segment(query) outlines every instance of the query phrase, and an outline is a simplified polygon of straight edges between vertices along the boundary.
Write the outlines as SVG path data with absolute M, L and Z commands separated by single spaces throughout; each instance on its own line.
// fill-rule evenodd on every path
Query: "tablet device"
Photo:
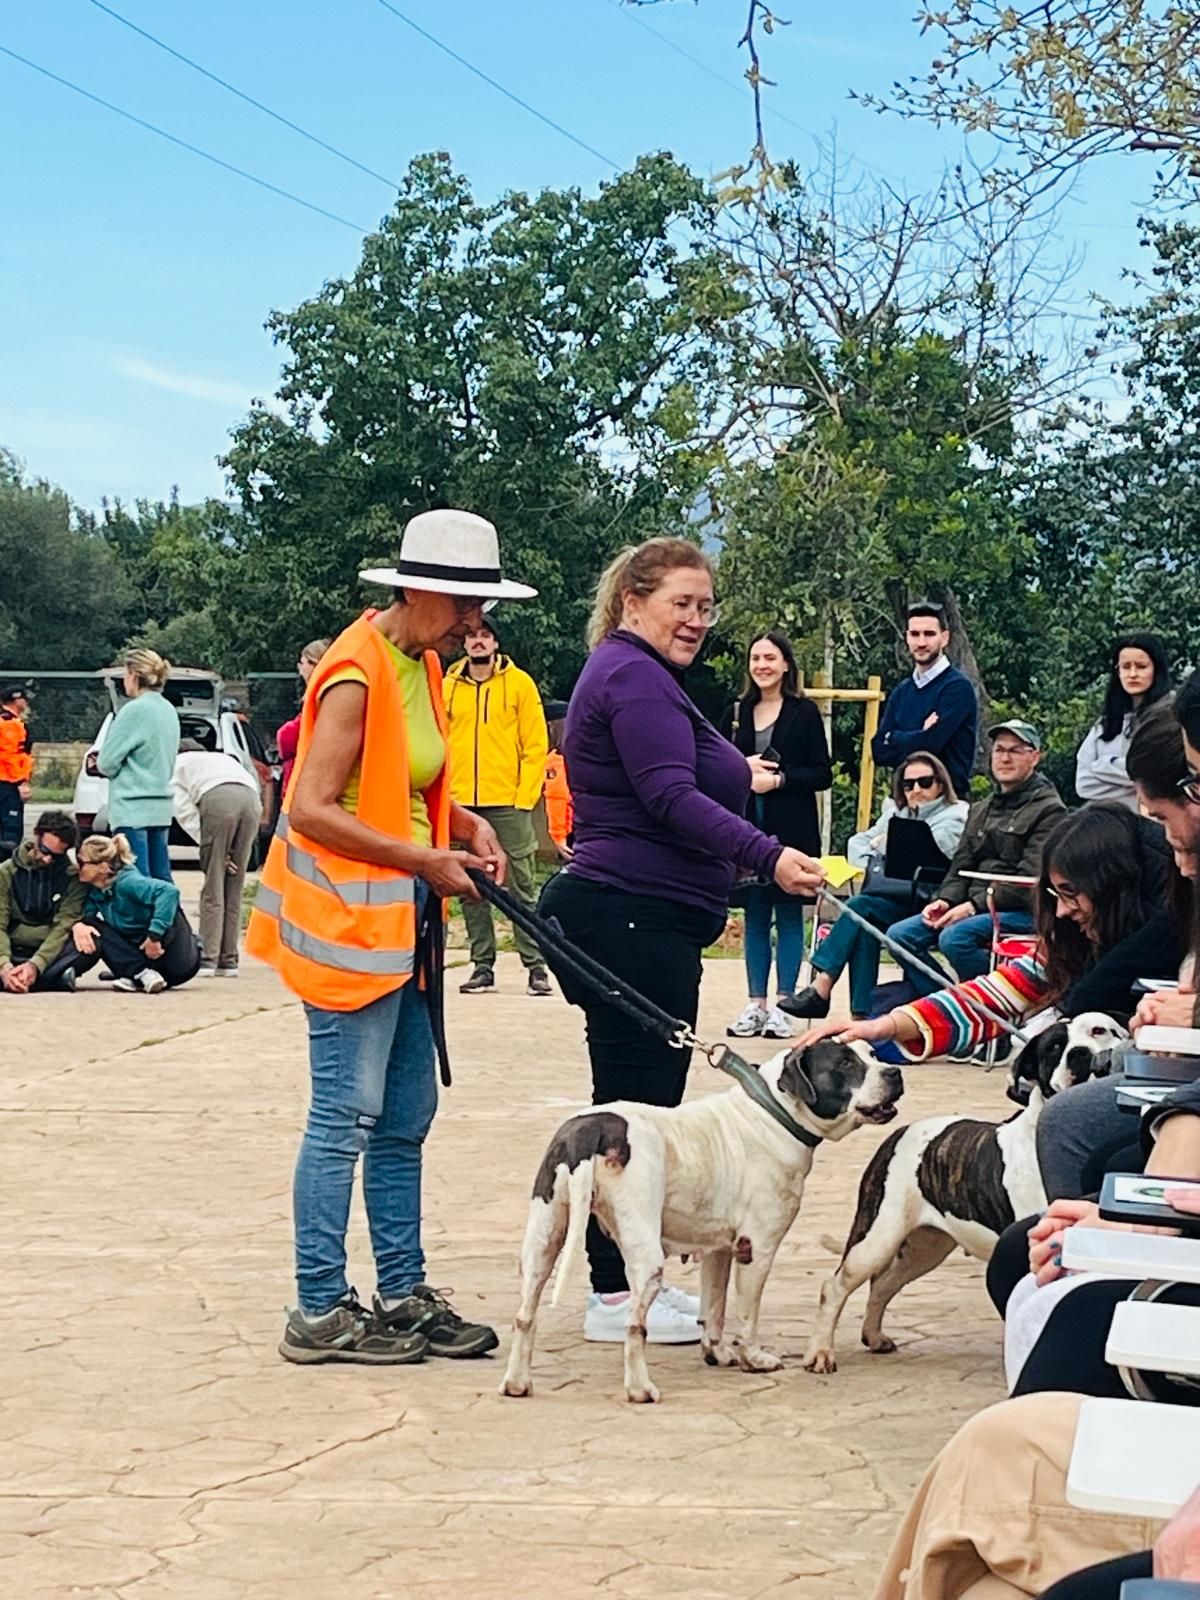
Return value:
M 1169 1083 L 1182 1084 L 1194 1082 L 1200 1075 L 1200 1058 L 1193 1056 L 1183 1056 L 1145 1053 L 1141 1047 L 1141 1035 L 1139 1034 L 1138 1048 L 1123 1050 L 1120 1065 L 1128 1081 L 1139 1083 Z
M 951 862 L 937 845 L 929 824 L 921 819 L 892 816 L 887 824 L 887 843 L 884 868 L 887 878 L 912 883 L 918 882 L 940 884 Z
M 1105 1175 L 1099 1201 L 1100 1217 L 1105 1220 L 1152 1226 L 1166 1226 L 1189 1232 L 1200 1231 L 1200 1215 L 1183 1214 L 1166 1204 L 1164 1197 L 1167 1190 L 1184 1189 L 1200 1195 L 1200 1180 L 1132 1174 L 1111 1173 Z

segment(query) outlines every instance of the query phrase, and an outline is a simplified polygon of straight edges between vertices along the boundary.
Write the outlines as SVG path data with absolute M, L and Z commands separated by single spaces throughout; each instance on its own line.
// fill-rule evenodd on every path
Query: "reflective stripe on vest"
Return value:
M 298 878 L 336 897 L 346 906 L 376 906 L 412 903 L 414 899 L 414 881 L 411 877 L 385 880 L 362 879 L 336 883 L 330 879 L 313 856 L 290 838 L 286 813 L 280 817 L 275 830 L 276 836 L 285 842 L 287 867 Z
M 260 883 L 254 909 L 278 921 L 281 944 L 307 959 L 338 970 L 381 976 L 410 975 L 414 969 L 415 950 L 357 950 L 320 939 L 298 928 L 282 916 L 282 897 L 278 892 Z

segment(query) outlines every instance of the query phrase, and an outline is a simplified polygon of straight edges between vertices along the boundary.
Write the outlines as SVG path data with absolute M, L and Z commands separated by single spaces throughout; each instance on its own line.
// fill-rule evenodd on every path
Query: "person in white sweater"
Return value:
M 1172 691 L 1165 648 L 1156 634 L 1141 632 L 1118 637 L 1113 647 L 1111 672 L 1101 717 L 1090 729 L 1078 751 L 1076 761 L 1076 791 L 1081 800 L 1119 803 L 1136 812 L 1138 803 L 1133 784 L 1126 773 L 1126 757 L 1135 726 L 1146 709 Z
M 200 899 L 200 938 L 203 954 L 198 977 L 238 977 L 242 892 L 250 855 L 262 819 L 263 801 L 258 779 L 230 755 L 207 751 L 196 740 L 184 739 L 174 767 L 172 783 L 175 817 L 181 828 L 199 844 L 203 883 Z

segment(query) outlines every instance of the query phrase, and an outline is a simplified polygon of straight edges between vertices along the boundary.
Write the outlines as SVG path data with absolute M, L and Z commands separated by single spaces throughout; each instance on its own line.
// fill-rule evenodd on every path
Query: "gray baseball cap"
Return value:
M 1002 732 L 1007 731 L 1034 749 L 1040 751 L 1042 747 L 1041 735 L 1033 725 L 1021 719 L 1011 719 L 995 725 L 988 730 L 986 737 L 992 741 Z

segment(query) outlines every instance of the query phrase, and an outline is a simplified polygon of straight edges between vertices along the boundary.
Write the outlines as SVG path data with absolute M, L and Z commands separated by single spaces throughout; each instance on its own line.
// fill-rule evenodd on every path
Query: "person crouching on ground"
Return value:
M 492 1328 L 466 1323 L 424 1280 L 421 1222 L 422 1147 L 436 1108 L 435 1026 L 440 1040 L 440 905 L 430 896 L 474 898 L 478 892 L 466 869 L 485 870 L 503 882 L 506 860 L 491 824 L 451 800 L 439 654 L 450 656 L 481 623 L 485 598 L 530 599 L 537 591 L 501 579 L 497 530 L 480 516 L 447 508 L 419 514 L 406 525 L 396 566 L 363 572 L 361 578 L 393 589 L 386 607 L 367 611 L 333 642 L 308 682 L 293 783 L 261 877 L 245 948 L 270 964 L 304 1004 L 309 1036 L 312 1102 L 293 1180 L 298 1305 L 288 1317 L 279 1352 L 287 1361 L 404 1364 L 432 1355 L 469 1357 L 485 1355 L 499 1343 Z M 378 1282 L 372 1309 L 363 1306 L 347 1280 L 345 1241 L 358 1156 Z
M 102 958 L 114 975 L 114 991 L 155 993 L 187 983 L 196 975 L 200 962 L 200 948 L 180 906 L 180 892 L 173 884 L 143 875 L 136 866 L 133 850 L 121 833 L 110 836 L 94 835 L 84 840 L 78 849 L 79 877 L 88 889 L 82 919 L 72 928 L 71 945 L 48 969 L 47 982 L 58 979 L 68 967 L 78 976 L 89 970 Z
M 87 891 L 69 854 L 77 841 L 77 825 L 68 813 L 52 809 L 39 816 L 32 838 L 21 843 L 12 857 L 0 866 L 0 993 L 22 994 L 54 988 L 74 989 L 74 972 L 68 967 L 48 983 L 46 972 L 67 945 L 73 924 L 81 917 Z
M 262 822 L 263 804 L 258 779 L 229 754 L 207 751 L 196 740 L 182 740 L 172 779 L 175 817 L 184 831 L 199 843 L 201 868 L 204 878 L 200 899 L 200 939 L 203 952 L 199 976 L 235 978 L 239 975 L 238 950 L 241 922 L 242 895 L 249 859 Z

